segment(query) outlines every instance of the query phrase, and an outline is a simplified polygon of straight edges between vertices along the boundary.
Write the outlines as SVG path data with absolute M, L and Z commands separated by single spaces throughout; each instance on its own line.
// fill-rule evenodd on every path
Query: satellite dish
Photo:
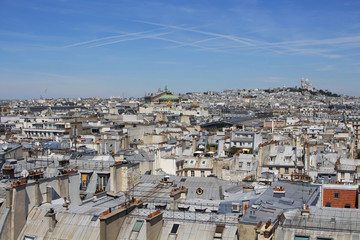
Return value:
M 20 174 L 23 178 L 27 178 L 29 176 L 29 172 L 27 170 L 23 170 Z

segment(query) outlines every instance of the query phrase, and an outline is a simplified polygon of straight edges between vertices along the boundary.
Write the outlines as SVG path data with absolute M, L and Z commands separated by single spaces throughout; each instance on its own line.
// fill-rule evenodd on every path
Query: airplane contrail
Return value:
M 67 48 L 79 46 L 84 45 L 91 43 L 98 42 L 105 40 L 117 38 L 123 37 L 134 36 L 142 34 L 154 32 L 156 31 L 168 29 L 167 27 L 161 27 L 163 28 L 158 28 L 156 29 L 139 32 L 123 34 L 121 35 L 111 36 L 95 39 L 87 41 L 80 42 L 72 44 L 65 46 L 63 46 L 63 48 Z
M 116 43 L 129 41 L 143 39 L 166 35 L 171 33 L 173 32 L 166 32 L 157 34 L 150 35 L 146 35 L 132 38 L 128 38 L 117 40 L 115 41 L 102 43 L 86 47 L 89 48 L 93 48 L 102 46 L 107 45 L 115 44 Z

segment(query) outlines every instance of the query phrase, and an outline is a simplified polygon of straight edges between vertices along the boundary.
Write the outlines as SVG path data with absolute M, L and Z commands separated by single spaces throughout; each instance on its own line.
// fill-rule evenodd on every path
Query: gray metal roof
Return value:
M 300 210 L 295 210 L 285 213 L 285 219 L 283 227 L 288 228 L 311 229 L 315 229 L 321 231 L 327 230 L 330 231 L 355 232 L 360 232 L 360 210 L 358 209 L 335 208 L 325 207 L 310 207 L 310 214 L 307 216 L 302 216 Z
M 71 239 L 78 240 L 82 239 L 87 240 L 96 239 L 100 239 L 100 227 L 99 218 L 95 221 L 90 221 L 93 217 L 92 215 L 82 214 L 74 214 L 54 211 L 56 212 L 56 218 L 57 222 L 54 231 L 50 232 L 49 230 L 48 217 L 45 216 L 47 210 L 39 208 L 33 208 L 30 212 L 28 216 L 26 224 L 20 235 L 18 239 L 23 239 L 25 235 L 28 236 L 32 236 L 41 239 Z
M 250 209 L 246 211 L 244 215 L 241 220 L 241 222 L 253 224 L 256 224 L 260 221 L 266 221 L 270 219 L 276 219 L 279 214 L 283 211 L 287 211 L 295 209 L 299 209 L 303 207 L 303 204 L 307 204 L 309 205 L 316 204 L 320 194 L 319 187 L 316 185 L 310 185 L 307 183 L 303 183 L 301 182 L 297 183 L 293 182 L 281 181 L 282 182 L 277 182 L 271 187 L 266 190 L 258 199 L 253 202 L 250 201 Z M 283 194 L 274 193 L 274 186 L 281 187 L 285 188 L 285 193 Z

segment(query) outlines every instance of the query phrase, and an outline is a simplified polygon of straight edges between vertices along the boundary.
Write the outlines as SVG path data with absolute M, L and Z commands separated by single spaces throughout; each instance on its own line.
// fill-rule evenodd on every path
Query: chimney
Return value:
M 310 146 L 308 142 L 306 145 L 305 151 L 306 157 L 306 167 L 305 171 L 309 171 L 310 167 Z
M 9 197 L 11 197 L 10 210 L 10 214 L 9 212 L 10 218 L 10 239 L 17 239 L 23 228 L 25 226 L 27 214 L 28 214 L 28 210 L 29 200 L 27 200 L 26 187 L 26 183 L 28 183 L 24 180 L 20 180 L 22 181 L 14 182 L 12 183 L 10 188 L 11 188 Z
M 256 170 L 256 176 L 257 178 L 261 178 L 261 174 L 263 165 L 263 161 L 262 156 L 263 156 L 264 146 L 260 144 L 258 148 L 258 154 L 257 158 L 258 162 Z
M 301 215 L 304 216 L 308 216 L 310 214 L 310 210 L 309 205 L 305 205 L 304 203 L 303 209 L 301 211 Z
M 6 207 L 9 208 L 12 206 L 12 188 L 6 188 Z
M 133 163 L 131 164 L 125 161 L 115 161 L 115 163 L 114 164 L 110 166 L 110 191 L 114 193 L 116 193 L 122 191 L 127 191 L 132 187 L 139 183 L 140 179 L 140 172 L 139 168 L 140 164 L 138 163 Z
M 182 190 L 180 194 L 180 201 L 186 201 L 187 200 L 187 196 L 188 190 L 187 188 L 183 186 L 182 188 L 181 186 Z
M 37 179 L 34 185 L 34 189 L 35 201 L 34 205 L 36 206 L 40 206 L 41 204 L 41 199 L 40 201 L 41 195 L 40 189 L 39 182 Z
M 121 187 L 121 168 L 122 164 L 120 161 L 116 161 L 113 165 L 110 166 L 110 191 L 114 193 L 116 193 L 120 191 Z
M 272 239 L 273 237 L 274 229 L 274 225 L 271 224 L 271 220 L 269 219 L 264 225 L 261 220 L 256 227 L 257 239 Z
M 47 215 L 48 216 L 49 226 L 49 232 L 53 232 L 56 226 L 57 221 L 55 217 L 56 217 L 56 213 L 55 213 L 53 208 L 50 208 L 50 209 Z
M 181 140 L 182 152 L 184 152 L 186 148 L 186 141 L 185 140 Z
M 160 234 L 163 224 L 163 213 L 159 210 L 158 210 L 148 215 L 148 216 L 146 220 L 146 239 L 149 240 L 157 240 Z
M 60 197 L 70 199 L 69 192 L 69 175 L 77 172 L 78 171 L 72 169 L 70 170 L 64 170 L 62 175 L 59 175 L 58 178 L 58 189 Z
M 273 225 L 271 225 L 271 220 L 269 219 L 265 225 L 264 234 L 265 239 L 272 239 L 273 229 Z
M 173 210 L 178 210 L 178 202 L 186 200 L 186 197 L 188 189 L 185 187 L 184 186 L 174 189 L 172 189 L 170 193 L 170 209 Z
M 196 138 L 198 137 L 194 137 L 192 141 L 192 149 L 193 155 L 195 153 L 197 145 L 197 139 Z
M 108 211 L 103 212 L 102 217 L 101 215 L 99 219 L 100 221 L 100 239 L 103 240 L 116 240 L 118 236 L 120 228 L 121 228 L 125 220 L 127 214 L 128 214 L 136 207 L 142 204 L 142 202 L 140 201 L 136 201 L 136 199 L 134 199 L 128 203 L 124 203 L 121 208 L 117 209 L 113 211 L 112 212 L 110 208 Z
M 124 161 L 124 155 L 122 154 L 116 154 L 114 158 L 116 162 L 120 162 Z
M 276 186 L 274 188 L 273 197 L 282 198 L 280 197 L 285 197 L 285 188 Z
M 46 203 L 51 203 L 52 199 L 52 187 L 50 186 L 46 186 Z

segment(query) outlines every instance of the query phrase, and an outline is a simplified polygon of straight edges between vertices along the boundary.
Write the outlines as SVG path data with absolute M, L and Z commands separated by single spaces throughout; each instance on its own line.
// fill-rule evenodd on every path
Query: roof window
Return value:
M 139 232 L 143 224 L 143 220 L 137 220 L 136 223 L 135 223 L 132 231 L 135 232 Z
M 178 230 L 180 225 L 178 224 L 173 224 L 170 234 L 177 234 Z

